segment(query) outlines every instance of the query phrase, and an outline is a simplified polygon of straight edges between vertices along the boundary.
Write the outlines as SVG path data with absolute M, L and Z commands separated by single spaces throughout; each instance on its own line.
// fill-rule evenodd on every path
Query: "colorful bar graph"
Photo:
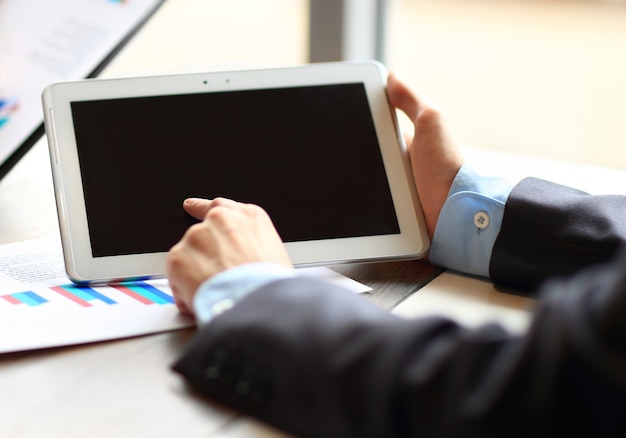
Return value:
M 29 306 L 37 306 L 49 301 L 35 293 L 31 291 L 26 291 L 7 295 L 2 295 L 1 297 L 10 303 L 15 305 L 22 304 L 26 304 Z
M 9 121 L 11 115 L 16 112 L 19 108 L 18 101 L 14 98 L 5 98 L 0 96 L 0 129 L 4 125 Z
M 128 283 L 113 284 L 108 286 L 146 305 L 153 304 L 173 304 L 174 300 L 172 296 L 161 290 L 145 282 L 130 282 Z M 67 285 L 57 286 L 50 288 L 54 291 L 77 304 L 84 307 L 91 307 L 95 300 L 103 302 L 110 305 L 117 304 L 115 300 L 101 292 L 91 287 L 68 284 Z
M 161 305 L 174 304 L 174 299 L 167 289 L 163 290 L 147 282 L 141 281 L 135 281 L 103 286 L 87 286 L 72 284 L 67 284 L 51 287 L 47 290 L 60 295 L 70 301 L 83 307 L 92 307 L 98 302 L 108 305 L 114 305 L 124 298 L 119 293 L 145 305 L 157 304 Z M 46 297 L 46 293 L 42 289 L 41 294 L 29 291 L 0 295 L 0 299 L 14 305 L 25 304 L 29 306 L 36 306 L 50 302 Z M 51 297 L 47 297 L 53 302 L 58 301 Z
M 12 295 L 3 295 L 2 298 L 10 303 L 16 305 L 21 304 L 23 303 Z
M 50 289 L 58 293 L 68 299 L 84 307 L 92 307 L 92 304 L 88 302 L 94 298 L 79 291 L 72 285 L 67 285 L 65 286 L 55 286 Z
M 157 288 L 145 282 L 135 282 L 131 283 L 123 283 L 113 287 L 121 287 L 127 289 L 135 294 L 140 296 L 151 303 L 164 304 L 173 304 L 174 300 L 173 297 Z
M 119 291 L 136 300 L 146 305 L 153 304 L 153 301 L 136 292 L 127 285 L 120 284 L 112 285 L 112 287 Z

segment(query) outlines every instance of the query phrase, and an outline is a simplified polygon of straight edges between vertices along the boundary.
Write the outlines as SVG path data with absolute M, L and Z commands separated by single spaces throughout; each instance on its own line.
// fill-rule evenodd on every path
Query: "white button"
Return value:
M 216 316 L 233 307 L 235 303 L 231 298 L 225 298 L 216 302 L 211 305 L 211 311 L 213 316 Z
M 474 216 L 474 222 L 475 226 L 479 229 L 484 229 L 488 227 L 490 222 L 490 219 L 488 213 L 484 211 L 478 211 Z

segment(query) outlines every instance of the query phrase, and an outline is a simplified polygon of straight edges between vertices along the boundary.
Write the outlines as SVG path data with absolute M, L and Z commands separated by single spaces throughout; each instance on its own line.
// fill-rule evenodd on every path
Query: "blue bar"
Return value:
M 116 301 L 115 301 L 104 295 L 96 291 L 95 289 L 83 287 L 82 289 L 87 293 L 94 297 L 95 298 L 100 300 L 106 303 L 107 304 L 116 304 Z
M 30 306 L 37 306 L 48 301 L 33 292 L 29 291 L 28 292 L 24 292 L 12 294 L 13 297 L 26 304 Z
M 28 292 L 23 292 L 24 295 L 26 295 L 37 302 L 39 304 L 47 303 L 49 301 L 34 292 L 30 291 L 26 291 Z
M 2 109 L 15 103 L 17 101 L 14 99 L 4 98 L 0 98 L 0 109 Z
M 66 285 L 68 286 L 63 286 L 63 288 L 79 297 L 87 301 L 98 299 L 108 304 L 116 304 L 116 302 L 102 294 L 91 288 L 87 287 L 79 286 L 79 287 L 72 285 Z
M 82 287 L 78 287 L 73 285 L 65 285 L 60 287 L 80 298 L 86 301 L 90 301 L 95 299 L 96 298 L 84 291 Z
M 160 290 L 144 282 L 138 281 L 139 282 L 126 283 L 122 283 L 122 285 L 128 288 L 150 300 L 158 304 L 169 304 L 174 302 L 173 298 Z
M 161 304 L 169 304 L 166 300 L 157 295 L 156 295 L 136 284 L 124 284 L 124 286 L 140 295 L 154 303 Z
M 143 288 L 157 296 L 158 296 L 164 300 L 169 303 L 174 303 L 174 301 L 173 297 L 164 292 L 157 288 L 147 283 L 143 282 L 137 282 L 137 286 L 138 285 Z

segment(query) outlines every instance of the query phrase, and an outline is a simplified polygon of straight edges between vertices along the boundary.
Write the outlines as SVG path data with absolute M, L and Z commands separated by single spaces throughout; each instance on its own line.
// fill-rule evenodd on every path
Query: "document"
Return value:
M 82 287 L 72 283 L 65 274 L 61 244 L 59 238 L 48 238 L 15 243 L 0 246 L 0 353 L 11 352 L 94 342 L 150 334 L 194 326 L 194 320 L 178 313 L 167 279 L 126 282 L 118 284 Z M 310 275 L 340 284 L 356 293 L 371 289 L 326 268 L 307 268 L 298 270 L 300 275 Z
M 84 343 L 149 334 L 193 326 L 193 320 L 179 315 L 166 279 L 140 281 L 107 286 L 77 287 L 65 275 L 61 246 L 58 239 L 42 239 L 0 246 L 0 353 Z
M 43 133 L 41 127 L 43 120 L 41 105 L 41 92 L 49 83 L 80 79 L 90 76 L 119 45 L 130 34 L 161 4 L 162 0 L 0 0 L 0 167 L 32 136 L 37 137 Z

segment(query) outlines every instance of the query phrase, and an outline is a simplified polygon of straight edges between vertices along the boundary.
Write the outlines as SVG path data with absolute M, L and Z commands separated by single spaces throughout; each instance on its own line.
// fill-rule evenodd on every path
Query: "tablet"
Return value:
M 385 89 L 387 72 L 377 62 L 339 62 L 283 68 L 116 79 L 98 79 L 52 84 L 43 91 L 43 106 L 67 275 L 76 282 L 105 282 L 164 275 L 167 252 L 194 221 L 181 206 L 186 197 L 225 197 L 262 206 L 272 219 L 295 266 L 419 258 L 428 250 L 428 238 L 405 150 Z

